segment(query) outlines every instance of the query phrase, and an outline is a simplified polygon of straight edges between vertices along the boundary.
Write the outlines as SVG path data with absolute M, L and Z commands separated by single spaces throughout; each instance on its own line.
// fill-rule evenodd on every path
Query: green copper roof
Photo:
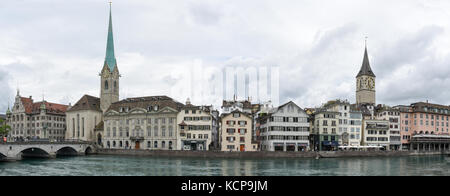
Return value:
M 112 72 L 117 64 L 114 52 L 114 47 L 113 34 L 112 25 L 112 21 L 111 6 L 110 9 L 109 24 L 108 33 L 107 46 L 106 53 L 105 64 L 109 66 L 108 67 L 110 70 Z

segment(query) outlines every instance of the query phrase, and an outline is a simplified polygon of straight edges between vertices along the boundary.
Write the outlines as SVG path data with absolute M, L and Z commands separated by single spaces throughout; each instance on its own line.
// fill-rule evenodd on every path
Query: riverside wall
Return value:
M 211 151 L 162 151 L 144 150 L 122 149 L 97 149 L 97 154 L 102 155 L 138 156 L 149 157 L 181 158 L 211 158 L 250 159 L 265 159 L 288 158 L 335 158 L 358 157 L 390 157 L 413 156 L 450 155 L 450 151 L 419 151 L 372 151 L 368 152 L 362 151 L 343 151 L 321 152 L 267 152 L 263 151 L 255 152 L 233 152 Z

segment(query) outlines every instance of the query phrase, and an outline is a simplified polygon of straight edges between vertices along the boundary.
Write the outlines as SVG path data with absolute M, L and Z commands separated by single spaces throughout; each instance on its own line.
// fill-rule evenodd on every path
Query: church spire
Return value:
M 358 77 L 365 75 L 369 76 L 376 77 L 372 70 L 371 69 L 369 60 L 368 56 L 367 47 L 367 41 L 366 39 L 365 50 L 364 57 L 363 61 L 362 66 L 357 76 Z
M 112 26 L 112 20 L 111 1 L 110 3 L 110 11 L 109 22 L 108 33 L 107 44 L 105 61 L 105 65 L 107 65 L 110 71 L 113 72 L 114 69 L 117 65 L 115 56 L 114 51 L 113 31 Z

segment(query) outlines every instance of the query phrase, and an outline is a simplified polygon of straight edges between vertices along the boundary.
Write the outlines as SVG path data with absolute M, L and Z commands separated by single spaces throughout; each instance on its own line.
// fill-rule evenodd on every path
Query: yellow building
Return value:
M 226 114 L 222 114 L 221 119 L 221 126 L 220 130 L 221 138 L 220 136 L 221 142 L 221 151 L 257 151 L 258 147 L 256 143 L 252 143 L 252 118 L 250 114 L 244 113 L 237 110 Z

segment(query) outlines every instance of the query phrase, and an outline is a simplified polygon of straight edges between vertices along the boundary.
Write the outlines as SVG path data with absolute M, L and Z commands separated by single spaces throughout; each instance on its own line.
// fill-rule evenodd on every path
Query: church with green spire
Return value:
M 112 11 L 110 6 L 109 22 L 107 42 L 106 53 L 104 64 L 100 74 L 101 79 L 100 92 L 100 107 L 103 112 L 105 112 L 113 102 L 119 101 L 119 82 L 120 74 L 118 69 L 117 62 L 115 57 L 114 48 L 113 30 L 112 23 Z
M 65 137 L 67 139 L 71 139 L 95 142 L 99 145 L 102 145 L 103 117 L 104 112 L 106 112 L 112 103 L 119 101 L 119 81 L 120 75 L 117 64 L 114 48 L 113 29 L 111 4 L 110 6 L 109 13 L 109 22 L 108 27 L 105 59 L 100 74 L 100 98 L 95 96 L 87 95 L 82 96 L 75 104 L 70 106 L 66 113 L 67 119 L 67 129 Z

